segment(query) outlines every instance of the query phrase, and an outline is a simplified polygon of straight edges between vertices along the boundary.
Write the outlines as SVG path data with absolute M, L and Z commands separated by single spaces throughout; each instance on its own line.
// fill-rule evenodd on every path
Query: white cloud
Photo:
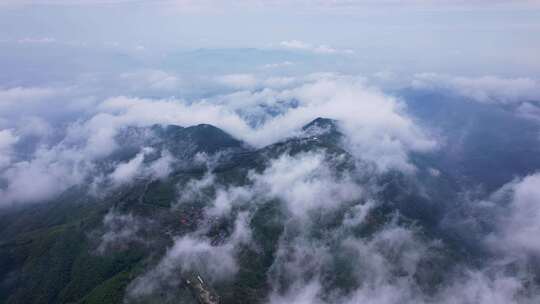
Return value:
M 148 172 L 149 175 L 154 178 L 161 179 L 168 177 L 172 172 L 172 167 L 176 159 L 170 152 L 165 150 L 161 152 L 160 158 L 156 160 L 149 165 Z
M 166 284 L 171 282 L 175 282 L 181 272 L 196 271 L 202 275 L 209 278 L 214 281 L 230 280 L 234 274 L 238 271 L 238 265 L 236 261 L 236 254 L 239 246 L 249 243 L 251 239 L 251 231 L 248 224 L 249 219 L 247 213 L 240 213 L 235 220 L 234 229 L 232 233 L 226 241 L 217 245 L 212 245 L 211 240 L 198 236 L 196 231 L 193 235 L 188 235 L 174 239 L 174 244 L 155 267 L 133 281 L 128 288 L 128 297 L 140 298 L 159 290 L 161 284 Z
M 20 127 L 21 121 L 31 119 L 40 119 L 49 123 L 65 122 L 65 120 L 75 120 L 84 116 L 84 113 L 95 108 L 95 104 L 92 98 L 85 98 L 76 95 L 73 88 L 63 87 L 13 87 L 11 88 L 0 88 L 0 128 L 15 128 Z
M 532 295 L 528 297 L 523 295 L 524 284 L 516 277 L 497 274 L 493 277 L 489 277 L 485 273 L 476 271 L 470 271 L 464 279 L 458 280 L 448 287 L 438 296 L 440 303 L 446 303 L 450 304 L 457 303 L 501 304 L 533 303 L 538 300 L 538 296 Z
M 522 117 L 533 120 L 540 120 L 540 106 L 537 105 L 529 102 L 525 102 L 518 106 L 515 113 Z
M 23 147 L 23 151 L 11 151 L 17 154 L 18 158 L 10 158 L 11 164 L 3 164 L 7 169 L 0 171 L 0 178 L 5 182 L 5 186 L 0 190 L 0 205 L 23 202 L 45 201 L 67 189 L 82 182 L 87 172 L 92 171 L 92 164 L 86 161 L 86 156 L 67 146 L 69 140 L 61 141 L 57 138 L 48 139 L 55 133 L 53 124 L 61 124 L 83 118 L 85 112 L 92 108 L 92 102 L 74 97 L 68 88 L 26 87 L 15 87 L 0 90 L 0 124 L 11 129 L 11 133 L 19 138 L 22 143 L 29 137 L 37 144 L 33 151 L 28 147 Z M 58 130 L 58 135 L 62 136 L 64 130 Z
M 341 207 L 344 203 L 358 202 L 365 196 L 362 187 L 355 182 L 352 177 L 344 173 L 340 177 L 332 166 L 344 160 L 339 157 L 329 160 L 323 151 L 318 151 L 291 156 L 284 154 L 270 161 L 263 172 L 257 173 L 253 171 L 248 174 L 249 184 L 244 186 L 223 187 L 217 183 L 213 174 L 209 173 L 199 180 L 194 180 L 190 182 L 182 189 L 179 203 L 204 200 L 210 202 L 205 215 L 212 217 L 219 217 L 228 215 L 234 207 L 249 205 L 259 200 L 268 201 L 278 199 L 284 203 L 291 217 L 304 221 L 308 219 L 313 210 L 335 210 Z M 352 216 L 356 222 L 361 221 L 361 211 L 357 210 Z M 211 187 L 215 190 L 215 195 L 210 197 L 206 194 Z M 372 204 L 365 205 L 368 211 Z
M 156 124 L 171 124 L 190 126 L 205 123 L 212 124 L 256 147 L 261 147 L 295 135 L 301 127 L 317 117 L 326 117 L 339 120 L 341 127 L 347 137 L 346 146 L 356 157 L 373 163 L 382 171 L 393 169 L 408 171 L 414 170 L 408 159 L 408 154 L 413 151 L 430 151 L 437 144 L 407 116 L 404 106 L 399 101 L 365 85 L 362 81 L 355 78 L 330 74 L 307 75 L 303 78 L 258 78 L 254 76 L 247 77 L 249 86 L 255 80 L 262 88 L 255 91 L 246 90 L 202 100 L 186 101 L 174 99 L 147 99 L 124 97 L 109 98 L 99 103 L 75 96 L 67 89 L 33 88 L 13 88 L 0 91 L 3 102 L 0 106 L 0 120 L 5 127 L 13 128 L 15 134 L 56 138 L 54 142 L 48 142 L 32 153 L 35 157 L 13 165 L 11 169 L 1 174 L 6 181 L 3 201 L 17 201 L 47 199 L 65 189 L 82 182 L 93 169 L 95 161 L 107 156 L 118 148 L 115 138 L 120 129 L 129 126 L 147 127 Z M 171 158 L 163 154 L 161 161 L 149 164 L 155 172 L 150 174 L 147 167 L 138 171 L 141 155 L 131 163 L 123 164 L 111 177 L 118 185 L 140 174 L 157 178 L 168 174 Z M 29 180 L 30 176 L 39 181 L 33 191 L 24 191 L 25 184 L 24 179 Z M 62 121 L 62 126 L 50 125 Z
M 72 186 L 78 185 L 82 183 L 87 173 L 92 171 L 91 164 L 84 161 L 83 157 L 75 151 L 67 149 L 59 146 L 51 149 L 41 148 L 34 153 L 38 156 L 29 160 L 18 161 L 10 166 L 2 173 L 2 177 L 8 182 L 6 188 L 0 190 L 0 205 L 15 203 L 36 202 L 43 202 L 59 194 Z
M 293 66 L 296 63 L 289 61 L 285 61 L 281 62 L 273 63 L 266 64 L 261 67 L 264 69 L 276 69 L 280 68 Z
M 141 71 L 122 73 L 120 76 L 121 79 L 127 81 L 133 89 L 141 89 L 141 88 L 153 90 L 164 91 L 170 91 L 179 89 L 181 87 L 182 83 L 181 79 L 177 76 L 168 72 L 160 70 L 141 70 Z
M 278 89 L 289 88 L 300 84 L 304 81 L 296 77 L 284 76 L 274 76 L 264 77 L 253 74 L 226 74 L 215 78 L 216 83 L 236 90 L 243 90 L 250 91 L 258 89 Z M 245 91 L 239 91 L 240 94 Z
M 30 103 L 52 97 L 58 94 L 57 90 L 50 88 L 28 87 L 16 87 L 0 90 L 0 99 L 2 100 L 1 109 L 3 110 L 7 110 L 11 104 L 18 103 Z M 4 103 L 10 103 L 7 105 Z
M 361 239 L 350 236 L 343 238 L 338 236 L 348 235 L 345 227 L 332 231 L 327 232 L 324 239 L 316 241 L 309 236 L 309 232 L 287 241 L 283 237 L 271 274 L 271 282 L 274 289 L 270 296 L 270 303 L 382 303 L 423 303 L 421 295 L 416 293 L 417 287 L 414 282 L 413 278 L 422 259 L 426 258 L 437 245 L 423 242 L 412 230 L 391 223 L 374 233 L 372 238 Z M 327 285 L 325 281 L 325 269 L 334 265 L 336 256 L 351 262 L 348 271 L 358 282 L 358 286 L 348 294 L 334 293 L 324 289 Z M 285 280 L 288 284 L 280 287 L 279 280 Z M 402 272 L 400 276 L 394 275 L 397 271 Z
M 540 240 L 537 238 L 540 233 L 540 174 L 536 174 L 525 177 L 521 180 L 515 181 L 502 188 L 506 192 L 510 191 L 511 197 L 508 209 L 501 210 L 501 216 L 497 221 L 497 231 L 492 235 L 487 240 L 490 245 L 507 254 L 519 257 L 530 255 L 536 256 L 540 256 Z
M 325 303 L 319 297 L 319 293 L 321 292 L 322 288 L 321 284 L 317 281 L 312 281 L 307 284 L 301 284 L 292 286 L 287 293 L 283 294 L 278 294 L 274 293 L 270 295 L 269 304 L 282 304 L 286 303 L 305 304 L 318 304 Z
M 405 107 L 400 101 L 365 85 L 360 79 L 331 75 L 311 75 L 303 79 L 296 79 L 291 83 L 299 83 L 283 89 L 265 89 L 253 92 L 244 91 L 217 98 L 215 101 L 234 112 L 241 112 L 242 116 L 262 118 L 263 122 L 255 128 L 242 126 L 241 131 L 230 126 L 220 125 L 228 132 L 256 146 L 263 146 L 277 141 L 291 135 L 304 125 L 317 117 L 326 117 L 338 120 L 348 138 L 349 147 L 356 156 L 369 161 L 374 161 L 382 171 L 393 168 L 410 171 L 415 169 L 408 163 L 408 151 L 428 151 L 436 147 L 436 142 L 432 139 L 407 116 Z M 260 105 L 279 108 L 280 115 L 268 117 L 258 109 Z M 283 101 L 296 100 L 296 107 L 287 106 Z
M 91 118 L 84 126 L 90 137 L 88 142 L 94 142 L 93 146 L 114 146 L 111 142 L 116 130 L 122 126 L 131 125 L 145 126 L 157 123 L 187 126 L 203 123 L 210 123 L 255 146 L 264 146 L 290 136 L 305 124 L 318 117 L 328 117 L 341 121 L 355 151 L 369 160 L 377 160 L 381 168 L 406 167 L 408 151 L 425 151 L 434 147 L 434 142 L 406 115 L 404 107 L 398 100 L 366 86 L 356 80 L 331 76 L 323 76 L 314 78 L 294 87 L 280 90 L 268 89 L 256 92 L 242 92 L 215 98 L 211 100 L 188 103 L 178 100 L 156 100 L 119 97 L 109 99 L 101 103 L 98 107 L 99 114 Z M 259 105 L 276 106 L 281 101 L 297 100 L 298 106 L 292 108 L 285 107 L 282 114 L 274 117 L 267 117 L 263 124 L 254 128 L 250 126 L 243 115 L 255 114 Z M 288 78 L 287 83 L 294 81 Z
M 14 135 L 12 130 L 0 130 L 0 170 L 4 169 L 8 165 L 11 163 L 11 159 L 13 151 L 12 146 L 18 141 L 18 137 Z
M 119 164 L 115 169 L 110 175 L 110 177 L 114 184 L 121 185 L 131 181 L 139 174 L 144 158 L 145 153 L 141 152 L 132 159 L 127 162 Z
M 254 75 L 250 74 L 230 74 L 217 77 L 217 82 L 230 87 L 238 89 L 253 88 L 258 84 L 258 80 Z
M 209 216 L 223 216 L 229 214 L 233 206 L 245 204 L 247 202 L 253 197 L 253 193 L 251 189 L 244 187 L 233 187 L 224 189 L 220 188 L 216 189 L 216 194 L 211 204 L 211 207 L 207 209 L 206 214 Z
M 301 41 L 297 40 L 292 40 L 288 41 L 284 41 L 280 42 L 280 44 L 282 47 L 294 49 L 308 50 L 312 49 L 312 46 L 311 45 Z
M 122 214 L 114 209 L 110 209 L 103 219 L 104 232 L 101 236 L 97 251 L 100 254 L 106 254 L 107 251 L 112 250 L 124 250 L 128 248 L 130 243 L 135 242 L 145 242 L 139 234 L 149 224 L 147 219 L 140 218 L 131 214 Z
M 305 219 L 311 210 L 332 209 L 338 208 L 342 203 L 347 202 L 357 201 L 362 198 L 363 190 L 348 177 L 337 178 L 328 165 L 323 154 L 307 153 L 292 157 L 293 156 L 283 155 L 279 158 L 271 162 L 265 171 L 261 174 L 252 175 L 251 179 L 255 182 L 255 186 L 266 196 L 282 199 L 293 216 Z
M 444 75 L 432 74 L 416 74 L 412 83 L 413 87 L 433 89 L 443 89 L 450 90 L 464 96 L 480 102 L 493 103 L 501 103 L 505 104 L 518 103 L 534 100 L 540 100 L 540 81 L 530 78 L 502 78 L 493 76 L 475 77 L 456 77 Z
M 294 50 L 306 51 L 315 53 L 320 54 L 354 54 L 354 51 L 349 49 L 338 49 L 325 45 L 313 45 L 302 41 L 296 40 L 290 40 L 286 41 L 282 41 L 279 45 L 284 48 Z
M 172 171 L 172 166 L 175 160 L 175 158 L 167 151 L 160 151 L 161 154 L 159 158 L 147 164 L 144 164 L 145 156 L 155 152 L 153 148 L 145 147 L 134 157 L 128 161 L 118 164 L 108 177 L 112 182 L 114 186 L 120 186 L 133 181 L 136 178 L 148 178 L 161 179 L 167 177 Z
M 268 302 L 272 304 L 289 303 L 372 303 L 376 304 L 419 303 L 442 303 L 446 304 L 479 303 L 483 304 L 494 303 L 534 303 L 540 298 L 536 292 L 527 293 L 526 283 L 517 275 L 510 275 L 499 269 L 458 271 L 444 274 L 444 282 L 430 294 L 424 293 L 413 278 L 420 272 L 422 262 L 437 257 L 441 244 L 435 241 L 430 243 L 418 236 L 413 229 L 407 228 L 391 223 L 374 233 L 371 238 L 361 239 L 349 237 L 339 241 L 340 245 L 336 248 L 329 248 L 333 236 L 343 234 L 344 230 L 339 230 L 332 234 L 327 234 L 325 240 L 318 243 L 305 234 L 292 239 L 287 243 L 282 241 L 271 272 L 271 283 L 273 287 Z M 357 287 L 350 292 L 343 294 L 334 290 L 329 291 L 324 270 L 329 266 L 337 255 L 350 261 L 350 271 L 359 282 Z M 283 287 L 279 284 L 280 279 L 288 282 Z
M 16 125 L 17 132 L 23 137 L 30 136 L 35 136 L 39 138 L 46 138 L 50 136 L 55 132 L 53 128 L 46 119 L 40 117 L 32 116 L 25 116 L 20 119 L 19 124 Z
M 47 37 L 34 38 L 32 37 L 26 37 L 28 38 L 23 38 L 18 40 L 17 42 L 23 44 L 39 44 L 52 43 L 56 42 L 56 39 Z

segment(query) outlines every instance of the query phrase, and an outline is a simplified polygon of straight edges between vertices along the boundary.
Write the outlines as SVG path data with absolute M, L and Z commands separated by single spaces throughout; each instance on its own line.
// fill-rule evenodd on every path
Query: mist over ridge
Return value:
M 0 101 L 0 303 L 142 303 L 385 304 L 531 304 L 540 302 L 540 86 L 539 69 L 540 7 L 538 1 L 296 0 L 291 1 L 159 0 L 26 0 L 1 2 L 0 8 Z

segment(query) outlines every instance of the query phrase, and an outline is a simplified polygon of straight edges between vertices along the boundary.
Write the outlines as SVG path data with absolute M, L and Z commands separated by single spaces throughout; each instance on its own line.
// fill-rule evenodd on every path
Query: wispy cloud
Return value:
M 505 78 L 494 76 L 472 77 L 458 77 L 429 73 L 415 75 L 412 85 L 414 87 L 428 89 L 446 89 L 480 102 L 493 103 L 518 103 L 533 100 L 540 100 L 540 81 L 533 78 Z
M 293 66 L 296 63 L 289 61 L 282 61 L 284 62 L 272 63 L 266 64 L 261 67 L 264 69 L 275 69 L 280 68 Z
M 292 50 L 305 51 L 311 52 L 319 54 L 354 54 L 354 51 L 350 49 L 338 49 L 325 45 L 312 45 L 312 44 L 297 40 L 291 40 L 287 41 L 283 41 L 279 43 L 280 47 Z
M 25 44 L 40 43 L 38 44 L 52 43 L 56 42 L 56 39 L 47 37 L 36 38 L 34 37 L 26 37 L 28 38 L 23 38 L 16 41 L 19 43 Z

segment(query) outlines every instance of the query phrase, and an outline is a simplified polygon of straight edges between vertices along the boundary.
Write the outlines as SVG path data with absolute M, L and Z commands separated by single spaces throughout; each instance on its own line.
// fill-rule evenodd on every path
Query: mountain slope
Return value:
M 436 226 L 440 216 L 438 206 L 450 199 L 440 190 L 452 187 L 452 180 L 442 172 L 436 177 L 428 174 L 430 167 L 417 160 L 418 178 L 395 171 L 378 174 L 371 166 L 348 153 L 337 121 L 319 118 L 303 127 L 298 135 L 256 150 L 237 140 L 221 130 L 207 124 L 190 127 L 162 126 L 126 129 L 119 136 L 120 150 L 108 159 L 101 160 L 106 171 L 109 163 L 128 162 L 149 147 L 153 150 L 144 154 L 144 164 L 151 166 L 165 150 L 175 159 L 166 177 L 140 175 L 128 183 L 113 187 L 104 184 L 98 196 L 87 194 L 88 187 L 74 187 L 53 201 L 12 210 L 2 210 L 0 216 L 0 301 L 7 303 L 193 303 L 195 299 L 183 279 L 195 273 L 204 278 L 224 303 L 263 303 L 278 289 L 287 290 L 291 270 L 301 266 L 295 255 L 312 246 L 326 248 L 334 253 L 325 260 L 320 275 L 306 271 L 301 275 L 311 279 L 323 276 L 327 296 L 347 296 L 371 278 L 358 278 L 353 269 L 357 258 L 351 258 L 350 240 L 369 243 L 398 227 L 422 244 L 446 237 Z M 418 288 L 434 293 L 443 273 L 452 269 L 452 265 L 470 258 L 449 238 L 449 245 L 442 248 L 423 245 L 430 253 L 417 262 L 414 271 L 384 251 L 380 258 L 388 259 L 389 270 L 407 278 Z M 305 258 L 306 263 L 315 263 L 316 249 Z M 217 265 L 230 265 L 216 274 Z M 202 154 L 206 162 L 199 162 Z

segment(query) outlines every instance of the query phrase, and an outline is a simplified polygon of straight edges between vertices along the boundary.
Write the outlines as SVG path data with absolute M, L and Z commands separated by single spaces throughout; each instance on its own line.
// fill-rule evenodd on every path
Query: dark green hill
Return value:
M 230 187 L 250 187 L 250 177 L 267 169 L 270 162 L 284 155 L 294 156 L 303 153 L 321 153 L 335 176 L 361 168 L 355 182 L 375 184 L 380 190 L 376 195 L 383 203 L 374 209 L 367 224 L 362 224 L 354 229 L 354 234 L 360 237 L 368 237 L 385 223 L 394 219 L 397 210 L 403 210 L 406 216 L 401 219 L 404 225 L 418 225 L 433 228 L 432 213 L 426 194 L 410 177 L 394 172 L 377 177 L 368 170 L 369 166 L 354 159 L 341 144 L 342 136 L 337 121 L 319 118 L 305 126 L 299 135 L 256 150 L 212 125 L 199 125 L 191 127 L 159 126 L 126 129 L 117 137 L 122 146 L 117 153 L 102 163 L 130 160 L 144 146 L 160 151 L 168 151 L 183 164 L 175 166 L 169 177 L 163 179 L 141 178 L 111 191 L 106 189 L 97 197 L 86 194 L 86 187 L 72 188 L 53 201 L 0 211 L 0 303 L 123 303 L 127 285 L 134 279 L 156 264 L 173 242 L 172 236 L 182 236 L 207 224 L 205 237 L 209 238 L 214 246 L 218 245 L 233 232 L 233 219 L 226 217 L 207 220 L 203 215 L 219 189 Z M 213 286 L 223 303 L 264 303 L 269 291 L 268 277 L 275 261 L 277 246 L 288 223 L 287 212 L 279 200 L 262 200 L 256 197 L 247 202 L 233 206 L 231 214 L 248 211 L 253 240 L 251 246 L 241 247 L 236 256 L 240 267 L 235 277 L 225 282 L 214 282 L 208 273 L 201 273 Z M 346 203 L 343 207 L 327 213 L 317 209 L 311 215 L 317 224 L 310 237 L 316 242 L 322 241 L 328 232 L 336 230 L 350 211 Z M 183 285 L 164 282 L 159 292 L 134 302 L 147 303 L 192 303 L 194 299 Z M 196 165 L 193 158 L 198 153 L 226 155 L 217 158 L 212 169 L 214 181 L 199 193 L 178 204 L 179 198 L 190 186 L 190 181 L 202 179 L 208 172 L 208 167 Z M 356 283 L 345 269 L 342 274 L 328 274 L 328 289 L 346 290 Z M 120 237 L 103 247 L 104 237 L 110 231 L 118 233 Z M 437 231 L 432 229 L 425 237 L 438 238 Z M 437 267 L 443 268 L 450 264 L 443 258 Z M 422 278 L 427 281 L 433 279 L 425 268 L 426 274 Z M 134 233 L 125 227 L 137 227 Z

